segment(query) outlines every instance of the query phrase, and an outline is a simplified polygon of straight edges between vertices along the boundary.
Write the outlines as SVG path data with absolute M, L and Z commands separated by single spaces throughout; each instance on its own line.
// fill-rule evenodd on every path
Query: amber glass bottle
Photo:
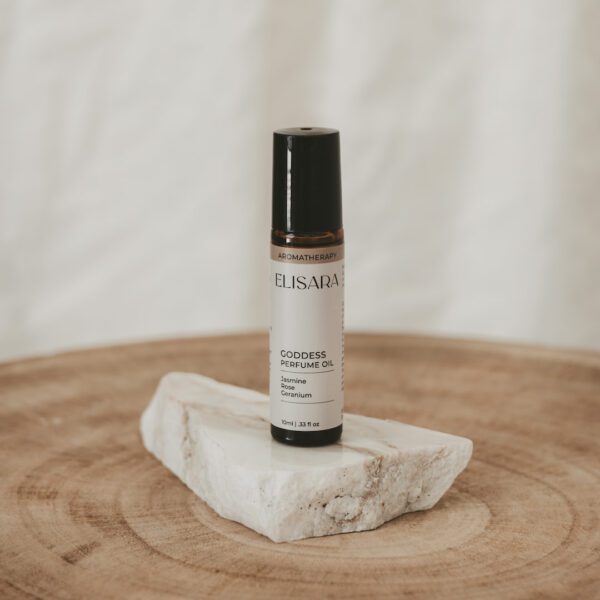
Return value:
M 313 127 L 277 130 L 274 134 L 273 163 L 273 213 L 271 239 L 271 295 L 270 365 L 271 433 L 280 442 L 301 446 L 317 446 L 336 442 L 342 434 L 344 371 L 343 321 L 344 317 L 344 235 L 342 223 L 339 131 Z

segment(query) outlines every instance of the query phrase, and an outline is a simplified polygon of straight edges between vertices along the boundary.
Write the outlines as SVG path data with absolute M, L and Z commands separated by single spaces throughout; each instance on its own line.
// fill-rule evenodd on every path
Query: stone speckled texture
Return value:
M 282 445 L 270 439 L 268 397 L 258 392 L 221 383 L 203 376 L 186 373 L 170 373 L 163 378 L 140 423 L 144 446 L 221 516 L 237 521 L 277 542 L 372 529 L 404 513 L 428 509 L 435 505 L 470 460 L 473 443 L 468 439 L 400 423 L 349 414 L 344 415 L 344 434 L 340 443 L 320 448 L 298 448 Z

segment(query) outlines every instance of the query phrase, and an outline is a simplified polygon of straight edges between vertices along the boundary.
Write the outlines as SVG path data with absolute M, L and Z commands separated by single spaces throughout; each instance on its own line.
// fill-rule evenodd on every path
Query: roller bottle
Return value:
M 302 127 L 274 131 L 273 152 L 273 190 L 271 245 L 270 306 L 270 378 L 271 434 L 278 442 L 299 446 L 318 446 L 336 442 L 341 437 L 344 396 L 344 236 L 342 224 L 342 205 L 339 132 L 333 129 Z

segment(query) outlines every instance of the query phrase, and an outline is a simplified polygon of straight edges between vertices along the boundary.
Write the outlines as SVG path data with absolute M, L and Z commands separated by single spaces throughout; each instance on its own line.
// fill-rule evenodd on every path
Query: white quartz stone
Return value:
M 221 516 L 237 521 L 277 542 L 289 541 L 303 538 L 372 529 L 406 512 L 429 509 L 437 502 L 468 463 L 472 452 L 472 442 L 468 439 L 400 423 L 350 414 L 344 415 L 344 431 L 341 443 L 319 448 L 296 448 L 271 441 L 268 396 L 254 391 L 229 385 L 195 374 L 171 373 L 163 378 L 140 423 L 144 446 Z

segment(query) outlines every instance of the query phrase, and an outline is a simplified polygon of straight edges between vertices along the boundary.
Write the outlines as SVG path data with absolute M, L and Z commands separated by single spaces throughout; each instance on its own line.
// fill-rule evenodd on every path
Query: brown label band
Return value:
M 335 246 L 308 248 L 289 248 L 273 245 L 271 245 L 271 259 L 280 262 L 299 264 L 319 264 L 335 262 L 344 259 L 344 244 Z

